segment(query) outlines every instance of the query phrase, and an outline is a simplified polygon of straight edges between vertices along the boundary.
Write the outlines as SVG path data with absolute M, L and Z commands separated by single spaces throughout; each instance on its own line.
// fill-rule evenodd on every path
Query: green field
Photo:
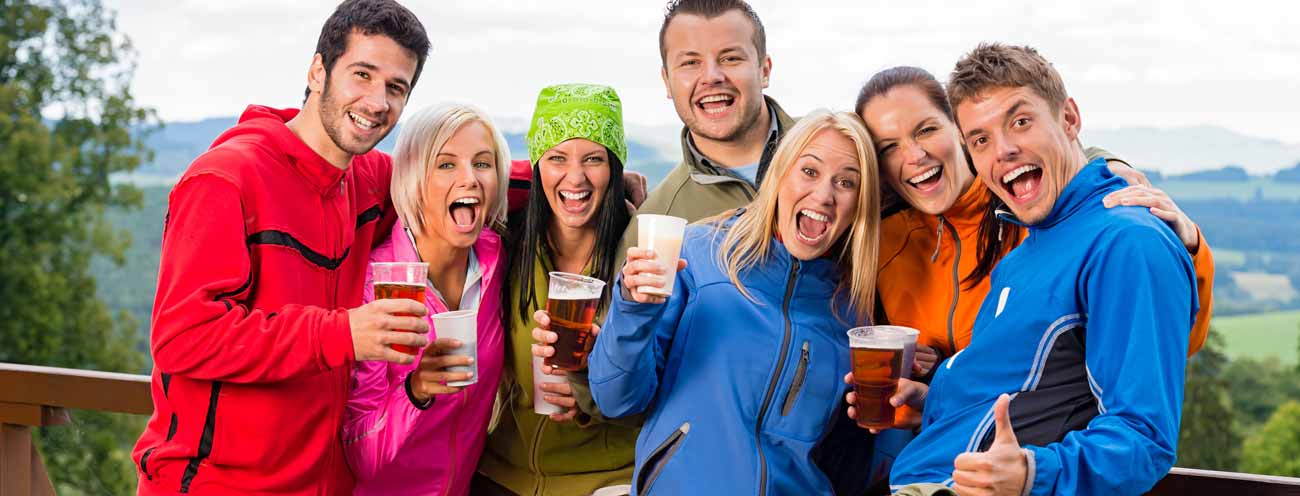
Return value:
M 1269 355 L 1275 355 L 1285 364 L 1294 364 L 1297 360 L 1297 339 L 1300 335 L 1300 311 L 1285 311 L 1213 318 L 1212 324 L 1223 336 L 1227 345 L 1226 353 L 1231 357 L 1236 358 L 1246 356 L 1260 358 Z
M 1300 183 L 1277 182 L 1265 177 L 1253 177 L 1248 181 L 1235 182 L 1231 181 L 1213 181 L 1169 180 L 1158 181 L 1153 185 L 1163 190 L 1175 200 L 1196 200 L 1222 198 L 1235 198 L 1241 200 L 1253 199 L 1258 191 L 1265 199 L 1284 200 L 1300 200 Z

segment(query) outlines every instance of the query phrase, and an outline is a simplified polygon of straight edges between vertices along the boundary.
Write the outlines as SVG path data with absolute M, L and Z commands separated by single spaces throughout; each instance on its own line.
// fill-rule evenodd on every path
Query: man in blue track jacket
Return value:
M 939 483 L 962 495 L 1142 494 L 1164 476 L 1175 462 L 1189 331 L 1197 306 L 1193 267 L 1177 236 L 1162 221 L 1141 207 L 1104 208 L 1102 197 L 1125 186 L 1125 180 L 1111 174 L 1102 160 L 1087 163 L 1076 139 L 1081 126 L 1080 112 L 1052 66 L 1031 48 L 991 44 L 979 46 L 956 64 L 948 88 L 964 141 L 980 177 L 1004 204 L 1001 219 L 1028 227 L 1029 237 L 997 265 L 967 348 L 941 364 L 927 392 L 924 386 L 906 382 L 897 397 L 925 407 L 920 435 L 899 455 L 891 474 L 892 488 L 914 494 L 905 484 Z

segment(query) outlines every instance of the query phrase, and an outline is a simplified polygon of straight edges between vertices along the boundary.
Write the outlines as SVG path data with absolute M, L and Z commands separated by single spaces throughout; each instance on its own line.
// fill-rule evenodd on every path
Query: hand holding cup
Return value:
M 626 261 L 622 270 L 622 288 L 625 292 L 625 298 L 641 303 L 661 304 L 667 301 L 668 296 L 660 294 L 653 291 L 664 287 L 670 277 L 675 277 L 675 274 L 669 274 L 667 268 L 656 259 L 656 253 L 652 250 L 635 247 L 629 247 L 627 253 Z M 687 264 L 684 259 L 678 259 L 676 264 L 675 271 L 683 270 Z

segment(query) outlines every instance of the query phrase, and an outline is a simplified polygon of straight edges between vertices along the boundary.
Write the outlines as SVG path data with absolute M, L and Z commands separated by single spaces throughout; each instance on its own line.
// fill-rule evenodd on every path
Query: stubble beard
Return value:
M 321 97 L 320 110 L 321 123 L 327 135 L 338 148 L 353 156 L 362 155 L 369 152 L 381 141 L 387 136 L 388 132 L 384 133 L 371 143 L 366 143 L 348 139 L 345 135 L 345 131 L 341 127 L 350 119 L 341 107 L 334 101 L 329 77 L 327 76 L 324 90 Z
M 760 97 L 758 101 L 742 109 L 734 127 L 730 131 L 712 132 L 706 130 L 704 126 L 700 125 L 703 120 L 696 116 L 697 107 L 692 103 L 690 112 L 691 120 L 686 125 L 692 134 L 716 142 L 733 142 L 741 139 L 759 125 L 759 116 L 763 109 L 763 101 Z

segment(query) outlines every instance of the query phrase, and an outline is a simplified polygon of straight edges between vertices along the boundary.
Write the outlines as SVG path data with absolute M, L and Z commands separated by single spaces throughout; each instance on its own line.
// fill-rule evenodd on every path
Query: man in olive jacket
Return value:
M 681 0 L 670 4 L 660 33 L 661 73 L 667 93 L 684 125 L 681 136 L 683 159 L 650 194 L 638 210 L 639 214 L 657 214 L 681 217 L 691 222 L 746 205 L 752 200 L 778 142 L 794 122 L 774 100 L 761 93 L 768 85 L 772 62 L 765 49 L 765 33 L 757 14 L 744 2 L 700 2 Z M 634 219 L 625 233 L 619 253 L 623 255 L 637 241 L 637 224 Z

